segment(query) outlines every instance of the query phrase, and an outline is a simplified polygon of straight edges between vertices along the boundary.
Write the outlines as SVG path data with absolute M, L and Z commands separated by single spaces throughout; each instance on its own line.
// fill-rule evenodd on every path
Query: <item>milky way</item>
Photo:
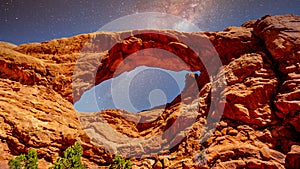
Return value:
M 166 0 L 164 1 L 148 1 L 148 3 L 140 3 L 138 8 L 137 9 L 142 12 L 145 11 L 155 11 L 169 14 L 181 17 L 192 23 L 196 24 L 200 23 L 207 14 L 212 7 L 213 1 L 209 0 L 184 0 L 186 1 L 178 0 Z
M 287 14 L 291 13 L 300 15 L 300 0 L 294 0 L 285 1 L 279 0 L 267 0 L 263 1 L 259 0 L 150 0 L 76 0 L 39 0 L 41 1 L 31 0 L 22 1 L 20 0 L 0 0 L 0 40 L 18 44 L 38 41 L 38 42 L 50 40 L 54 38 L 66 37 L 84 33 L 96 31 L 104 25 L 124 16 L 138 13 L 149 12 L 158 12 L 165 13 L 177 16 L 187 20 L 192 23 L 197 25 L 201 31 L 216 31 L 221 30 L 229 26 L 238 26 L 249 20 L 256 19 L 267 14 Z

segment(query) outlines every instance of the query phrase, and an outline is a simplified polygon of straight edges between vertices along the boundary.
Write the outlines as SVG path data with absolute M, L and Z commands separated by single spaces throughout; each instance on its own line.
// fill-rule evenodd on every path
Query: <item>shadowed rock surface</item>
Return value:
M 256 21 L 248 21 L 240 27 L 231 27 L 219 32 L 185 33 L 173 31 L 131 31 L 111 33 L 100 32 L 53 40 L 48 42 L 24 44 L 18 46 L 0 41 L 0 153 L 0 168 L 6 168 L 9 159 L 32 148 L 37 150 L 40 168 L 47 168 L 63 151 L 77 140 L 81 142 L 84 150 L 83 161 L 91 168 L 105 168 L 111 161 L 115 149 L 121 149 L 124 154 L 135 152 L 139 155 L 146 154 L 140 159 L 131 159 L 135 164 L 135 168 L 299 168 L 300 121 L 300 17 L 293 15 L 283 15 L 279 16 L 266 16 Z M 181 98 L 177 97 L 165 110 L 155 109 L 135 114 L 121 110 L 105 110 L 101 112 L 77 114 L 72 103 L 78 101 L 83 92 L 108 79 L 135 68 L 140 65 L 158 67 L 176 71 L 185 70 L 201 71 L 201 76 L 196 78 L 200 92 L 195 94 L 192 85 L 186 85 Z M 205 165 L 198 167 L 192 159 L 201 148 L 205 156 Z M 162 49 L 177 56 L 156 54 L 151 48 Z M 210 93 L 215 89 L 220 96 L 215 103 L 209 103 L 215 96 Z M 136 57 L 130 63 L 130 56 L 141 50 L 146 50 L 143 54 Z M 222 65 L 216 66 L 215 55 L 220 57 Z M 226 77 L 226 87 L 219 80 L 222 76 Z M 223 115 L 220 121 L 214 120 L 219 115 Z M 148 154 L 154 151 L 161 152 L 158 154 Z M 210 109 L 210 119 L 206 118 Z M 215 131 L 207 123 L 216 127 Z M 225 104 L 224 111 L 219 107 Z M 133 141 L 142 138 L 143 142 Z M 187 129 L 187 133 L 178 132 Z

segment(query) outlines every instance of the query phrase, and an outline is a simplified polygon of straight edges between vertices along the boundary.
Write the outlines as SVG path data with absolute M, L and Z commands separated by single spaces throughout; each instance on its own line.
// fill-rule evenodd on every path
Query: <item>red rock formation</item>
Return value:
M 77 140 L 82 141 L 84 152 L 83 161 L 90 166 L 108 165 L 113 154 L 104 150 L 107 146 L 99 145 L 96 139 L 105 136 L 109 141 L 105 143 L 110 145 L 118 143 L 123 150 L 128 152 L 128 145 L 122 137 L 149 138 L 164 133 L 163 137 L 159 137 L 149 142 L 141 142 L 142 148 L 134 150 L 139 154 L 147 154 L 151 150 L 163 151 L 158 155 L 149 155 L 139 159 L 132 159 L 136 167 L 155 168 L 198 168 L 192 159 L 200 148 L 204 148 L 206 164 L 203 168 L 298 168 L 299 164 L 300 100 L 300 17 L 294 15 L 266 16 L 256 21 L 247 22 L 242 27 L 231 27 L 219 32 L 191 33 L 182 33 L 174 31 L 132 31 L 113 33 L 94 33 L 40 43 L 25 44 L 17 46 L 3 42 L 0 43 L 0 148 L 2 153 L 0 166 L 5 168 L 8 159 L 31 148 L 37 149 L 42 168 L 48 166 L 65 149 Z M 108 79 L 134 68 L 139 65 L 146 65 L 175 70 L 189 69 L 202 71 L 197 80 L 199 91 L 199 99 L 188 103 L 175 100 L 164 112 L 156 109 L 134 114 L 119 110 L 107 110 L 93 114 L 80 113 L 78 117 L 72 103 L 78 100 L 83 92 Z M 215 54 L 218 54 L 223 65 L 216 65 Z M 127 62 L 137 51 L 144 51 L 134 57 L 134 61 Z M 193 93 L 192 86 L 186 86 L 185 92 Z M 153 48 L 164 50 L 171 54 L 156 52 Z M 222 76 L 226 77 L 227 86 L 220 80 Z M 95 115 L 101 115 L 104 121 L 98 121 Z M 176 133 L 186 128 L 191 128 L 185 133 Z M 219 123 L 213 120 L 218 119 L 218 115 L 223 115 Z M 112 135 L 110 131 L 116 131 L 121 135 Z M 78 118 L 87 120 L 80 123 Z M 223 112 L 221 104 L 226 105 Z M 179 65 L 180 59 L 185 64 Z M 212 119 L 205 119 L 209 114 Z M 88 137 L 93 132 L 94 138 Z M 216 99 L 216 93 L 221 95 Z M 215 98 L 216 102 L 209 103 Z
M 286 168 L 290 169 L 295 168 L 300 168 L 300 160 L 299 162 L 300 156 L 300 146 L 298 145 L 294 145 L 291 147 L 291 151 L 289 153 L 288 152 L 286 156 L 286 160 L 285 164 Z

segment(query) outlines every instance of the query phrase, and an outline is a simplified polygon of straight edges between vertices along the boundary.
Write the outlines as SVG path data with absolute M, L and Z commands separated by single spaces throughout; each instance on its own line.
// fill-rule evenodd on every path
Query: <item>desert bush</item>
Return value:
M 132 169 L 130 168 L 134 165 L 133 164 L 131 161 L 123 159 L 122 157 L 117 155 L 118 156 L 115 156 L 112 163 L 109 168 L 110 169 Z
M 86 169 L 86 166 L 82 164 L 81 159 L 82 154 L 83 156 L 83 150 L 81 144 L 78 142 L 74 142 L 76 143 L 72 146 L 68 148 L 64 151 L 64 155 L 63 157 L 59 157 L 57 158 L 55 163 L 49 168 L 51 169 Z
M 9 165 L 9 169 L 38 169 L 38 165 L 37 164 L 38 160 L 36 151 L 32 149 L 33 150 L 29 150 L 27 155 L 23 154 L 19 155 L 12 159 L 10 159 L 8 165 Z

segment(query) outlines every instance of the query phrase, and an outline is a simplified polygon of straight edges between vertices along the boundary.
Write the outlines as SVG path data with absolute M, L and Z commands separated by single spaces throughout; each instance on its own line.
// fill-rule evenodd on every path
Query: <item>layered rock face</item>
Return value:
M 36 149 L 40 159 L 39 164 L 41 168 L 47 168 L 63 151 L 77 140 L 81 142 L 84 150 L 83 161 L 91 168 L 105 167 L 110 163 L 115 151 L 121 149 L 124 154 L 135 152 L 138 158 L 132 158 L 136 168 L 299 168 L 300 120 L 300 17 L 293 15 L 266 16 L 256 21 L 250 21 L 239 27 L 230 27 L 220 32 L 186 33 L 171 31 L 132 31 L 112 33 L 93 33 L 39 43 L 24 44 L 17 46 L 4 42 L 0 43 L 0 146 L 2 154 L 0 158 L 0 168 L 7 168 L 7 161 L 15 155 L 26 152 L 31 148 Z M 83 92 L 102 82 L 123 72 L 132 70 L 139 65 L 158 67 L 176 71 L 183 70 L 201 71 L 201 76 L 195 78 L 200 92 L 195 93 L 193 85 L 187 84 L 181 97 L 177 98 L 163 110 L 155 109 L 135 114 L 121 110 L 108 110 L 92 113 L 77 113 L 74 109 L 73 103 L 79 100 Z M 193 159 L 201 148 L 203 160 L 200 165 Z M 151 49 L 162 49 L 168 53 L 157 52 Z M 140 51 L 145 51 L 135 57 L 130 57 Z M 113 146 L 108 151 L 107 145 Z M 138 142 L 141 138 L 147 141 Z

